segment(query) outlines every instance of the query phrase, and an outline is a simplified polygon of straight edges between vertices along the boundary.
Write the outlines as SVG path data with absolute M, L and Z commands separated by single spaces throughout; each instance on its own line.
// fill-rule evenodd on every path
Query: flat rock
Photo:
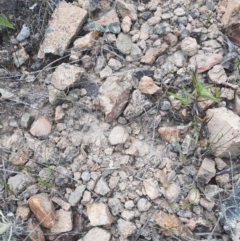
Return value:
M 108 208 L 108 206 L 103 203 L 94 203 L 87 206 L 87 211 L 88 217 L 92 226 L 110 225 L 111 225 L 112 221 L 113 222 L 111 214 Z
M 126 118 L 129 119 L 136 117 L 140 115 L 145 111 L 149 110 L 152 107 L 153 103 L 149 97 L 147 95 L 143 94 L 138 90 L 134 90 L 132 94 L 132 98 L 130 99 L 129 103 L 123 113 Z
M 231 155 L 231 157 L 239 155 L 240 151 L 240 135 L 239 137 L 240 129 L 240 117 L 231 111 L 224 107 L 219 107 L 221 108 L 209 109 L 207 111 L 207 116 L 211 118 L 207 125 L 210 135 L 211 150 L 213 154 L 217 157 L 229 157 L 229 151 Z
M 208 72 L 209 82 L 218 84 L 222 84 L 226 82 L 227 81 L 227 77 L 226 73 L 224 69 L 221 65 L 216 65 Z
M 230 0 L 232 1 L 227 1 L 226 11 L 222 17 L 222 22 L 225 28 L 228 27 L 233 24 L 240 23 L 240 18 L 239 14 L 240 8 L 240 2 L 237 0 Z
M 78 33 L 85 21 L 87 16 L 87 11 L 74 5 L 64 2 L 60 2 L 57 6 L 53 13 L 50 21 L 49 26 L 45 34 L 44 40 L 41 46 L 39 52 L 37 56 L 43 58 L 45 54 L 50 53 L 57 55 L 63 56 L 73 37 Z
M 108 138 L 111 145 L 114 145 L 121 144 L 125 143 L 129 136 L 125 128 L 121 126 L 118 126 L 114 127 L 110 133 L 110 134 Z
M 66 211 L 62 209 L 56 211 L 55 216 L 56 221 L 54 225 L 50 228 L 51 233 L 57 234 L 65 232 L 68 232 L 72 230 L 73 226 L 72 211 Z
M 109 198 L 108 200 L 108 204 L 110 208 L 111 212 L 114 216 L 118 215 L 123 212 L 124 209 L 122 204 L 120 200 L 117 198 Z
M 197 66 L 197 71 L 198 73 L 202 73 L 210 69 L 214 66 L 218 64 L 222 61 L 222 57 L 223 58 L 221 54 L 205 53 L 207 54 L 198 54 L 192 57 L 191 58 L 189 61 L 191 66 Z
M 145 94 L 151 94 L 149 95 L 155 94 L 159 92 L 160 92 L 161 88 L 157 86 L 152 78 L 147 76 L 143 76 L 140 81 L 138 87 L 141 92 Z
M 29 56 L 25 50 L 26 49 L 22 48 L 17 51 L 13 53 L 13 58 L 14 64 L 18 67 L 19 67 L 25 63 L 29 58 Z
M 92 228 L 89 232 L 88 230 L 88 233 L 81 239 L 77 241 L 91 241 L 95 240 L 102 241 L 110 241 L 111 237 L 111 233 L 110 232 L 106 230 L 101 228 L 95 227 L 96 228 Z
M 47 228 L 52 228 L 54 225 L 56 221 L 55 216 L 55 210 L 53 204 L 51 200 L 47 195 L 43 194 L 36 194 L 29 198 L 28 202 L 31 210 L 34 214 L 35 216 L 41 224 L 43 226 Z
M 137 10 L 133 4 L 127 3 L 126 2 L 122 0 L 118 0 L 116 6 L 117 11 L 121 16 L 123 18 L 127 16 L 133 21 L 136 21 L 137 19 Z
M 117 223 L 117 226 L 119 234 L 124 238 L 126 238 L 132 235 L 136 232 L 137 229 L 133 222 L 126 221 L 120 218 Z
M 181 189 L 179 185 L 175 183 L 172 183 L 172 185 L 171 183 L 165 191 L 165 196 L 171 204 L 172 203 L 173 203 L 178 201 L 180 197 Z
M 200 168 L 197 174 L 197 179 L 199 183 L 203 185 L 203 184 L 207 184 L 215 175 L 216 174 L 215 163 L 214 161 L 208 158 L 204 158 L 204 160 L 203 160 Z
M 120 33 L 117 38 L 116 42 L 116 46 L 117 48 L 121 53 L 126 55 L 131 53 L 132 45 L 132 39 L 130 35 L 124 33 Z
M 51 133 L 52 126 L 51 122 L 46 118 L 47 117 L 41 116 L 33 123 L 30 129 L 30 133 L 34 136 L 41 138 L 45 138 L 46 137 Z
M 71 205 L 71 206 L 75 206 L 81 199 L 83 195 L 83 193 L 85 190 L 86 186 L 85 185 L 81 185 L 77 187 L 70 195 L 68 201 Z
M 69 64 L 65 63 L 62 63 L 62 64 L 58 66 L 52 75 L 51 80 L 51 84 L 57 89 L 61 91 L 63 91 L 70 88 L 80 84 L 80 82 L 82 79 L 84 75 L 85 71 L 83 68 Z
M 158 196 L 159 198 L 158 182 L 153 180 L 154 179 L 147 179 L 143 181 L 143 185 L 145 189 L 145 191 L 149 198 L 153 200 L 157 198 Z
M 112 76 L 107 78 L 103 85 L 99 88 L 99 95 L 95 101 L 96 108 L 101 110 L 101 111 L 105 113 L 105 119 L 108 123 L 109 122 L 117 118 L 123 111 L 129 99 L 132 86 L 126 78 L 126 80 L 123 78 L 115 76 Z

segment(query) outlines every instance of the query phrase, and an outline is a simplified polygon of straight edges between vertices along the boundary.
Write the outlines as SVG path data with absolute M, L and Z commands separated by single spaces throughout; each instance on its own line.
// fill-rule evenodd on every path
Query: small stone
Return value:
M 214 161 L 208 158 L 204 158 L 204 160 L 203 160 L 200 168 L 197 174 L 197 178 L 200 184 L 207 184 L 215 175 L 216 174 L 215 163 Z
M 148 211 L 151 206 L 151 203 L 145 198 L 140 198 L 138 202 L 137 203 L 137 207 L 139 211 L 140 212 L 144 212 Z
M 22 48 L 17 51 L 13 53 L 13 58 L 14 64 L 18 67 L 19 67 L 25 63 L 29 58 L 29 56 L 25 50 L 26 49 Z
M 125 202 L 125 207 L 126 209 L 130 210 L 135 206 L 133 201 L 131 200 L 129 200 Z
M 9 50 L 0 50 L 0 64 L 6 65 L 5 64 L 9 63 L 10 59 L 10 55 L 8 51 Z M 9 73 L 4 71 L 4 72 L 2 73 L 7 74 Z M 2 68 L 1 70 L 3 70 Z
M 138 90 L 134 90 L 132 94 L 132 97 L 128 104 L 123 113 L 126 118 L 129 119 L 136 117 L 140 115 L 151 108 L 153 104 L 151 100 L 147 95 L 143 94 Z
M 172 203 L 176 202 L 178 201 L 180 197 L 180 193 L 181 191 L 180 186 L 175 183 L 172 183 L 172 185 L 171 183 L 165 191 L 165 196 L 171 204 Z
M 83 195 L 83 197 L 81 202 L 83 205 L 87 205 L 91 200 L 91 192 L 87 191 L 85 191 Z
M 168 101 L 164 100 L 162 103 L 161 108 L 162 111 L 166 111 L 170 109 L 171 107 L 171 103 Z
M 57 89 L 61 91 L 63 91 L 70 88 L 70 87 L 74 87 L 75 85 L 79 85 L 79 84 L 83 77 L 85 72 L 83 68 L 69 64 L 65 63 L 63 63 L 57 67 L 52 75 L 51 80 L 51 84 Z
M 61 106 L 57 106 L 55 110 L 55 121 L 57 122 L 63 119 L 65 115 L 65 114 Z
M 139 83 L 139 87 L 138 87 L 141 92 L 146 94 L 150 94 L 150 95 L 158 93 L 161 89 L 161 88 L 156 85 L 153 79 L 147 76 L 143 76 L 140 81 Z
M 222 57 L 223 58 L 221 54 L 205 53 L 207 54 L 198 54 L 194 56 L 189 60 L 190 64 L 190 66 L 197 66 L 197 71 L 198 73 L 202 73 L 210 69 L 214 66 L 218 64 L 222 61 Z
M 122 69 L 122 65 L 121 62 L 115 59 L 111 58 L 108 63 L 108 66 L 112 68 L 111 69 L 115 70 L 115 71 L 120 69 L 121 67 Z
M 118 37 L 116 41 L 116 46 L 119 51 L 123 54 L 128 55 L 126 54 L 130 54 L 132 46 L 132 41 L 131 37 L 127 34 L 121 33 L 118 36 Z
M 171 56 L 171 60 L 174 64 L 175 65 L 180 68 L 184 67 L 184 65 L 186 61 L 185 57 L 182 51 L 177 51 Z
M 25 25 L 23 25 L 23 26 L 19 34 L 18 34 L 16 39 L 20 42 L 26 39 L 30 36 L 30 28 Z
M 105 68 L 100 71 L 100 78 L 103 79 L 108 77 L 112 75 L 113 72 L 111 68 L 107 65 Z
M 137 11 L 134 5 L 132 4 L 126 3 L 126 2 L 122 0 L 118 0 L 116 4 L 116 8 L 117 10 L 123 19 L 126 15 L 127 16 L 133 21 L 136 21 L 137 19 Z
M 99 94 L 96 100 L 95 101 L 96 108 L 99 109 L 105 113 L 105 119 L 108 123 L 109 122 L 117 118 L 122 112 L 129 99 L 132 86 L 127 80 L 119 78 L 119 77 L 112 76 L 108 78 L 107 78 L 103 85 L 99 88 Z
M 70 210 L 71 206 L 71 205 L 60 198 L 59 198 L 55 196 L 50 199 L 53 201 L 53 202 L 58 204 L 63 210 L 68 211 Z
M 27 227 L 27 231 L 29 234 L 29 239 L 32 241 L 45 241 L 45 237 L 43 232 L 38 222 L 35 222 L 31 217 L 28 221 Z
M 100 178 L 97 183 L 94 190 L 96 193 L 104 196 L 105 195 L 110 191 L 110 187 L 109 189 L 108 185 L 104 179 L 105 178 Z
M 30 211 L 29 207 L 25 206 L 18 206 L 16 212 L 16 217 L 19 218 L 24 221 L 27 221 L 29 217 L 30 213 Z
M 132 222 L 126 221 L 120 218 L 117 223 L 117 227 L 120 235 L 125 238 L 126 238 L 132 235 L 136 232 L 137 228 L 136 227 Z
M 131 18 L 129 16 L 125 16 L 122 21 L 121 27 L 124 33 L 128 33 L 130 31 L 132 23 Z
M 111 145 L 113 145 L 122 144 L 126 142 L 129 136 L 125 128 L 121 126 L 117 126 L 115 127 L 114 127 L 110 133 L 108 138 Z
M 174 35 L 172 33 L 168 33 L 165 37 L 166 38 L 164 38 L 167 43 L 172 47 L 176 45 L 178 42 L 178 38 Z
M 29 186 L 29 185 L 33 183 L 33 179 L 32 181 L 26 174 L 22 173 L 19 173 L 14 176 L 10 177 L 9 177 L 8 181 L 8 185 L 11 191 L 16 195 L 20 193 Z
M 79 50 L 81 50 L 87 48 L 91 48 L 95 45 L 96 41 L 96 40 L 98 37 L 98 33 L 97 31 L 93 31 L 80 38 L 76 39 L 73 43 L 73 47 L 72 49 L 76 51 Z
M 227 81 L 227 77 L 226 73 L 224 69 L 221 65 L 216 65 L 208 72 L 208 76 L 211 83 L 222 84 L 226 82 Z
M 50 228 L 51 233 L 57 234 L 65 232 L 68 232 L 72 230 L 73 226 L 73 224 L 72 211 L 66 211 L 62 209 L 56 211 L 55 216 L 56 221 L 54 225 Z
M 84 171 L 81 176 L 82 180 L 85 182 L 89 181 L 91 177 L 90 173 L 88 171 Z
M 30 133 L 34 136 L 41 138 L 46 138 L 51 132 L 51 130 L 52 126 L 50 122 L 46 117 L 42 116 L 41 116 L 33 123 L 30 129 Z
M 149 36 L 150 27 L 147 22 L 144 22 L 141 26 L 139 38 L 141 40 L 146 40 L 150 37 Z
M 55 216 L 55 210 L 52 202 L 48 196 L 44 194 L 37 194 L 29 198 L 28 202 L 31 210 L 35 215 L 39 222 L 41 222 L 41 226 L 42 225 L 47 228 L 52 228 L 54 225 L 56 221 Z
M 166 23 L 159 23 L 161 24 L 157 24 L 153 29 L 153 33 L 160 36 L 161 37 L 167 35 L 169 32 L 170 34 L 171 28 L 170 24 Z
M 159 198 L 158 183 L 159 182 L 152 180 L 154 179 L 147 179 L 143 181 L 143 185 L 145 189 L 145 191 L 149 198 L 153 200 L 157 198 L 158 196 Z
M 124 210 L 121 214 L 121 216 L 124 220 L 128 221 L 132 220 L 135 216 L 135 211 Z
M 151 65 L 153 64 L 160 53 L 161 50 L 158 48 L 149 48 L 146 52 L 144 56 L 141 59 L 141 63 L 143 63 Z
M 123 207 L 121 201 L 117 198 L 109 198 L 108 203 L 109 206 L 112 214 L 115 216 L 120 214 L 123 210 Z
M 215 158 L 216 166 L 217 164 L 217 169 L 221 171 L 222 170 L 229 167 L 228 166 L 221 158 Z
M 95 227 L 96 228 L 92 228 L 89 232 L 88 230 L 88 233 L 81 239 L 77 241 L 91 241 L 95 240 L 102 241 L 110 241 L 111 237 L 111 233 L 110 232 L 105 230 L 101 228 Z
M 220 98 L 223 98 L 228 100 L 232 100 L 234 99 L 235 91 L 229 88 L 223 88 L 225 87 L 221 88 L 220 94 Z
M 70 195 L 68 200 L 71 205 L 71 206 L 75 206 L 81 199 L 83 195 L 83 193 L 85 190 L 86 186 L 85 185 L 81 185 L 77 187 Z
M 223 186 L 229 182 L 230 181 L 230 177 L 228 173 L 220 175 L 219 175 L 215 177 L 215 179 L 217 183 L 218 184 L 220 185 L 218 186 Z
M 194 188 L 192 188 L 189 192 L 187 197 L 190 203 L 194 205 L 198 205 L 200 201 L 200 194 L 198 189 Z
M 55 184 L 58 186 L 62 186 L 62 187 L 66 186 L 66 185 L 71 183 L 73 179 L 73 173 L 65 167 L 61 166 L 57 166 L 59 167 L 56 167 L 54 174 L 55 178 Z
M 198 50 L 197 42 L 195 38 L 188 37 L 184 39 L 183 39 L 181 43 L 181 49 L 184 55 L 188 56 L 192 56 L 196 54 Z
M 88 217 L 92 226 L 109 225 L 113 222 L 111 214 L 107 206 L 103 203 L 95 203 L 87 206 L 87 211 Z
M 178 16 L 178 17 L 183 16 L 186 14 L 185 10 L 182 8 L 178 8 L 176 9 L 175 9 L 173 13 Z
M 210 212 L 211 212 L 215 204 L 213 201 L 209 201 L 204 198 L 201 198 L 200 201 L 200 205 Z
M 173 127 L 161 127 L 158 129 L 158 133 L 161 138 L 166 141 L 172 143 L 176 143 L 176 142 L 179 138 L 180 131 L 177 128 Z
M 120 179 L 120 178 L 118 175 L 117 177 L 111 176 L 109 180 L 109 185 L 110 189 L 113 189 L 117 187 L 115 186 L 117 186 Z
M 34 120 L 34 117 L 27 113 L 24 113 L 21 118 L 21 126 L 27 129 L 29 129 L 32 124 Z

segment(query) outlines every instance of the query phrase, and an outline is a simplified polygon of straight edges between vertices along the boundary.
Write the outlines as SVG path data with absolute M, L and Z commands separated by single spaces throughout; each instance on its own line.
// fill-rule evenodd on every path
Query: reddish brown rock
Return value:
M 172 143 L 176 142 L 179 138 L 180 131 L 176 128 L 172 127 L 161 127 L 158 129 L 158 133 L 162 139 L 168 142 Z
M 161 50 L 157 48 L 149 48 L 146 52 L 146 53 L 141 59 L 141 63 L 149 64 L 150 65 L 154 63 L 159 54 L 160 54 Z
M 221 54 L 205 53 L 207 54 L 198 54 L 192 57 L 191 58 L 189 61 L 191 66 L 197 66 L 197 72 L 200 73 L 204 72 L 210 69 L 214 66 L 218 64 L 222 61 L 222 57 L 223 58 Z
M 35 215 L 39 222 L 41 222 L 41 225 L 47 228 L 52 228 L 54 225 L 56 220 L 55 219 L 55 210 L 52 202 L 48 196 L 44 194 L 37 194 L 29 198 L 28 202 L 31 210 Z
M 108 123 L 109 122 L 117 118 L 123 111 L 129 99 L 132 87 L 128 80 L 124 80 L 124 78 L 115 76 L 112 76 L 107 78 L 103 85 L 100 87 L 99 91 L 100 95 L 98 97 L 95 101 L 96 108 L 101 110 L 101 111 L 105 113 L 105 119 Z
M 113 24 L 115 23 L 119 23 L 119 19 L 117 14 L 115 10 L 114 9 L 110 11 L 103 15 L 99 20 L 95 21 L 95 24 L 98 26 L 106 27 L 107 26 L 111 23 Z
M 34 136 L 41 138 L 43 138 L 47 136 L 51 133 L 51 130 L 52 126 L 50 122 L 46 117 L 42 116 L 41 116 L 33 123 L 30 129 L 30 133 Z
M 40 48 L 38 55 L 39 58 L 43 58 L 46 53 L 51 53 L 55 55 L 59 55 L 62 56 L 65 52 L 71 41 L 73 36 L 77 34 L 84 23 L 87 16 L 87 11 L 83 9 L 63 1 L 57 5 L 57 7 L 52 15 L 52 18 L 49 24 L 48 31 L 46 31 L 45 37 L 43 43 Z
M 93 47 L 96 42 L 96 40 L 98 37 L 98 33 L 97 31 L 93 31 L 87 34 L 83 37 L 76 39 L 73 44 L 73 49 L 75 50 L 79 50 L 87 48 L 89 48 Z

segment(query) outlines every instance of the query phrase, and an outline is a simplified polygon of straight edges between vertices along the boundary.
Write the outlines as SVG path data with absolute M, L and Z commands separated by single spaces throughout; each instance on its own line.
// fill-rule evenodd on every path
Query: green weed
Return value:
M 6 27 L 10 29 L 14 29 L 14 28 L 13 24 L 9 22 L 8 18 L 7 18 L 3 13 L 1 17 L 0 15 L 0 26 Z

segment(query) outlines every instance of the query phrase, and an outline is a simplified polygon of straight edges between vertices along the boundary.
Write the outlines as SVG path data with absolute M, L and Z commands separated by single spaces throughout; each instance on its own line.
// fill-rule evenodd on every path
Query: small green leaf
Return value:
M 3 14 L 0 18 L 0 26 L 6 27 L 11 29 L 15 29 L 14 28 L 13 24 L 10 23 L 5 15 Z

